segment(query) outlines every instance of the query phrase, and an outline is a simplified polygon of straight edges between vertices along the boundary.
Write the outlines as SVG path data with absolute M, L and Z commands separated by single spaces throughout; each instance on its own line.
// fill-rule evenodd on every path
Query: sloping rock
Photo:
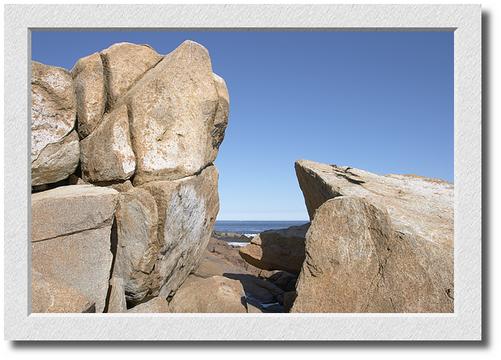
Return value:
M 68 178 L 77 168 L 80 155 L 80 148 L 78 135 L 75 131 L 71 131 L 67 136 L 63 137 L 60 141 L 48 144 L 44 149 L 42 149 L 36 160 L 32 162 L 32 173 L 31 171 L 32 185 L 35 187 L 41 185 L 53 183 Z
M 108 293 L 109 293 L 106 311 L 104 312 L 111 313 L 120 313 L 127 312 L 127 304 L 125 294 L 125 290 L 124 281 L 121 277 L 112 276 L 109 282 L 109 286 Z
M 171 312 L 169 306 L 169 304 L 165 298 L 156 297 L 144 303 L 142 303 L 128 310 L 129 313 L 167 313 Z
M 101 52 L 101 56 L 103 61 L 106 84 L 108 92 L 108 99 L 110 107 L 114 105 L 118 99 L 128 91 L 138 79 L 140 79 L 144 74 L 158 63 L 163 57 L 157 53 L 149 45 L 140 45 L 129 43 L 117 43 L 106 49 Z
M 106 102 L 106 93 L 103 64 L 99 53 L 95 53 L 86 57 L 79 59 L 71 71 L 74 83 L 75 89 L 77 107 L 78 125 L 78 132 L 81 138 L 84 138 L 91 134 L 101 121 L 104 113 Z
M 78 142 L 74 142 L 74 133 L 70 139 L 64 139 L 71 134 L 75 126 L 76 110 L 74 89 L 71 75 L 65 69 L 46 65 L 36 62 L 32 62 L 31 94 L 32 98 L 31 150 L 32 172 L 33 176 L 32 185 L 39 185 L 57 182 L 66 178 L 74 171 L 78 164 Z
M 95 312 L 95 304 L 90 302 L 89 299 L 76 289 L 68 287 L 43 276 L 40 272 L 32 271 L 32 313 L 82 313 Z
M 250 244 L 240 249 L 240 256 L 251 265 L 266 270 L 283 270 L 298 274 L 300 270 L 305 257 L 305 236 L 310 223 L 299 226 L 295 226 L 285 229 L 265 231 L 257 235 L 252 239 Z
M 245 294 L 240 282 L 220 276 L 215 276 L 207 278 L 198 278 L 191 275 L 178 290 L 170 302 L 169 306 L 172 312 L 189 313 L 246 313 L 247 309 L 245 303 Z
M 80 155 L 83 180 L 94 183 L 101 183 L 126 180 L 132 176 L 136 167 L 135 156 L 131 146 L 128 117 L 126 106 L 120 106 L 110 113 L 105 115 L 101 124 L 96 128 L 92 134 L 80 142 L 81 146 L 81 150 Z
M 315 210 L 327 200 L 339 196 L 355 196 L 367 199 L 370 203 L 383 210 L 387 210 L 396 229 L 407 234 L 414 234 L 430 242 L 447 246 L 452 248 L 454 228 L 453 220 L 454 216 L 453 200 L 454 196 L 454 186 L 444 181 L 416 176 L 402 175 L 390 175 L 382 176 L 358 169 L 318 163 L 305 160 L 296 161 L 295 166 L 299 184 L 303 193 L 310 218 L 314 217 Z
M 150 291 L 150 275 L 160 254 L 161 246 L 157 233 L 158 221 L 157 206 L 154 198 L 147 190 L 139 188 L 132 188 L 131 190 L 121 193 L 118 207 L 116 212 L 117 232 L 117 252 L 115 263 L 114 276 L 122 278 L 124 282 L 126 297 L 130 303 L 139 303 Z
M 227 116 L 224 90 L 219 80 L 218 87 L 222 89 L 219 95 L 212 71 L 209 55 L 205 48 L 193 41 L 185 41 L 176 49 L 167 55 L 141 78 L 127 94 L 123 101 L 127 103 L 130 114 L 131 136 L 137 163 L 137 168 L 134 180 L 135 185 L 157 180 L 174 180 L 193 175 L 199 172 L 214 161 L 219 145 L 222 140 Z M 221 102 L 221 110 L 217 110 Z
M 306 258 L 296 286 L 297 296 L 290 312 L 453 312 L 453 302 L 448 293 L 450 284 L 444 284 L 434 271 L 429 271 L 433 261 L 452 264 L 449 252 L 438 249 L 435 254 L 427 252 L 422 246 L 422 242 L 404 238 L 400 232 L 394 230 L 388 213 L 369 203 L 365 198 L 343 196 L 329 200 L 316 209 L 315 215 L 307 235 L 306 246 Z M 450 278 L 451 268 L 445 278 Z M 428 258 L 425 254 L 436 256 Z
M 77 290 L 96 305 L 96 313 L 104 310 L 113 257 L 110 240 L 113 217 L 117 201 L 117 194 L 115 190 L 87 185 L 74 185 L 57 188 L 32 195 L 32 269 L 64 287 L 70 287 Z
M 174 181 L 159 181 L 147 183 L 141 186 L 152 194 L 156 201 L 158 212 L 158 234 L 161 248 L 159 257 L 151 275 L 151 295 L 167 298 L 179 287 L 193 269 L 197 267 L 207 246 L 219 208 L 219 201 L 217 188 L 218 174 L 215 166 L 209 166 L 197 175 Z

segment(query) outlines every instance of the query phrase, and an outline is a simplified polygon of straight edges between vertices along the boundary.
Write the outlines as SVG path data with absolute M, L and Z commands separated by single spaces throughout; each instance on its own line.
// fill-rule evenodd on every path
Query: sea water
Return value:
M 216 221 L 214 230 L 218 232 L 229 232 L 241 234 L 251 237 L 266 230 L 272 230 L 288 228 L 289 227 L 302 225 L 308 222 L 307 220 L 302 221 L 238 221 Z

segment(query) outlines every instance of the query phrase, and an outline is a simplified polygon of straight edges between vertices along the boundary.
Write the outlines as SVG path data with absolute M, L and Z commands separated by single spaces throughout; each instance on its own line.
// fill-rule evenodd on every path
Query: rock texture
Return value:
M 159 297 L 156 297 L 144 303 L 142 303 L 128 310 L 129 313 L 167 313 L 171 312 L 167 300 Z
M 132 141 L 137 160 L 137 168 L 134 184 L 157 180 L 174 180 L 195 174 L 213 162 L 222 139 L 227 120 L 226 103 L 223 103 L 215 125 L 220 99 L 212 71 L 210 59 L 207 50 L 200 45 L 191 41 L 186 41 L 166 56 L 137 82 L 125 98 L 130 114 Z M 226 99 L 222 93 L 222 103 Z
M 46 65 L 36 62 L 32 62 L 31 96 L 32 100 L 32 122 L 31 126 L 32 136 L 31 158 L 32 164 L 32 186 L 58 182 L 66 178 L 75 171 L 78 164 L 79 150 L 78 138 L 73 130 L 75 126 L 76 111 L 74 87 L 70 73 L 61 68 Z
M 125 42 L 115 44 L 101 52 L 101 56 L 104 64 L 105 79 L 108 92 L 109 107 L 113 106 L 118 100 L 122 96 L 149 70 L 157 64 L 163 58 L 159 54 L 148 45 L 139 45 Z
M 32 306 L 31 313 L 82 313 L 95 312 L 95 304 L 89 301 L 90 300 L 79 291 L 74 288 L 65 286 L 58 282 L 45 277 L 38 272 L 34 271 L 32 273 Z
M 81 138 L 84 138 L 91 134 L 101 121 L 105 110 L 106 102 L 106 90 L 105 85 L 104 70 L 100 54 L 95 53 L 86 57 L 79 59 L 71 71 L 74 82 L 77 105 L 78 127 L 78 132 Z
M 285 270 L 296 274 L 300 272 L 305 256 L 305 236 L 310 224 L 306 224 L 301 226 L 294 226 L 286 229 L 274 230 L 268 230 L 257 235 L 252 239 L 250 244 L 240 249 L 240 254 L 243 259 L 253 266 L 266 270 Z
M 81 164 L 83 180 L 93 183 L 101 183 L 121 181 L 129 179 L 134 173 L 136 165 L 134 153 L 131 146 L 131 142 L 129 134 L 129 126 L 127 110 L 126 106 L 120 106 L 110 113 L 105 115 L 101 123 L 90 136 L 81 141 Z
M 169 304 L 171 312 L 190 313 L 246 313 L 247 309 L 245 303 L 245 293 L 239 281 L 232 280 L 221 276 L 215 276 L 207 278 L 199 278 L 191 276 L 179 289 Z
M 445 252 L 431 253 L 420 247 L 420 244 L 393 229 L 390 218 L 387 213 L 372 205 L 364 198 L 343 196 L 328 201 L 317 209 L 308 234 L 306 245 L 306 259 L 297 286 L 297 296 L 291 312 L 453 312 L 453 302 L 449 294 L 452 289 L 440 278 L 440 274 L 430 271 L 430 267 L 435 259 L 427 257 L 431 255 L 441 255 L 440 260 L 446 263 L 450 261 Z
M 115 262 L 114 276 L 123 279 L 126 298 L 130 303 L 134 304 L 143 300 L 151 290 L 151 281 L 150 276 L 156 263 L 161 247 L 157 232 L 158 222 L 157 206 L 154 198 L 147 190 L 139 188 L 134 188 L 121 194 L 116 214 L 117 230 L 117 254 Z
M 347 167 L 341 167 L 304 160 L 296 161 L 295 166 L 299 184 L 303 193 L 310 218 L 314 217 L 315 210 L 327 200 L 339 196 L 354 196 L 366 199 L 372 204 L 381 209 L 387 210 L 396 229 L 402 232 L 414 234 L 430 242 L 450 247 L 453 247 L 453 204 L 454 188 L 452 184 L 439 180 L 410 175 L 391 175 L 381 176 L 363 170 Z
M 413 175 L 391 175 L 381 176 L 357 169 L 302 160 L 296 163 L 296 172 L 312 222 L 306 238 L 306 257 L 297 285 L 297 297 L 292 307 L 292 312 L 454 312 L 453 259 L 453 185 L 440 180 L 425 178 Z
M 158 234 L 161 248 L 158 260 L 152 273 L 151 295 L 156 296 L 168 297 L 176 290 L 200 261 L 209 241 L 219 208 L 219 201 L 217 187 L 218 174 L 215 166 L 208 166 L 200 174 L 174 181 L 158 181 L 148 183 L 141 186 L 152 194 L 156 201 L 158 212 Z
M 229 96 L 224 80 L 213 73 L 208 51 L 197 43 L 186 41 L 165 57 L 146 45 L 120 43 L 79 60 L 70 71 L 33 62 L 32 93 L 32 202 L 33 224 L 32 233 L 33 269 L 58 286 L 80 293 L 100 312 L 124 312 L 154 299 L 171 297 L 200 262 L 209 240 L 219 207 L 217 184 L 219 175 L 213 164 L 224 136 L 229 114 Z M 34 287 L 43 286 L 39 293 L 47 293 L 45 282 L 35 280 Z M 81 311 L 83 302 L 78 300 L 79 306 L 67 309 Z M 48 307 L 40 304 L 42 311 L 53 311 Z
M 117 201 L 117 192 L 111 189 L 95 187 L 88 185 L 75 185 L 61 187 L 32 195 L 32 270 L 58 282 L 63 286 L 73 288 L 79 291 L 91 302 L 95 303 L 97 313 L 104 310 L 112 261 L 112 256 L 110 239 L 113 216 Z

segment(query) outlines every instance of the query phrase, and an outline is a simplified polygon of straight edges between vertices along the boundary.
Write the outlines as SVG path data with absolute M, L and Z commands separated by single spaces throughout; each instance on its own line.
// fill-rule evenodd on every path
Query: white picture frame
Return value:
M 9 340 L 314 340 L 482 340 L 481 256 L 481 5 L 7 5 L 5 9 L 5 238 L 5 338 Z M 30 183 L 30 72 L 30 34 L 32 29 L 52 29 L 166 29 L 220 28 L 253 30 L 268 29 L 345 30 L 454 31 L 454 106 L 455 262 L 455 311 L 451 314 L 138 314 L 30 314 Z

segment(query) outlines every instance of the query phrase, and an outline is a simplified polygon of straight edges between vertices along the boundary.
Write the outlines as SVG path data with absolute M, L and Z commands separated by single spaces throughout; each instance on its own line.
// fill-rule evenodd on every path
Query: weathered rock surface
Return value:
M 86 57 L 79 59 L 71 71 L 75 88 L 78 122 L 78 132 L 81 138 L 84 138 L 91 134 L 101 121 L 103 116 L 106 104 L 106 93 L 103 64 L 99 53 L 95 53 Z
M 151 295 L 167 298 L 179 287 L 193 269 L 197 267 L 208 244 L 219 208 L 219 201 L 217 188 L 218 174 L 215 166 L 209 166 L 197 175 L 174 181 L 159 181 L 147 183 L 141 186 L 152 194 L 156 201 L 158 212 L 158 234 L 161 247 L 159 258 L 151 275 Z
M 158 219 L 157 206 L 154 198 L 147 190 L 139 188 L 132 188 L 131 190 L 121 193 L 118 207 L 116 212 L 117 234 L 117 252 L 115 263 L 114 276 L 124 279 L 124 289 L 127 300 L 131 303 L 138 303 L 151 291 L 151 280 L 149 276 L 151 274 L 161 250 L 161 244 L 157 235 Z
M 305 236 L 310 223 L 299 226 L 293 226 L 287 229 L 273 230 L 268 230 L 257 235 L 252 239 L 250 244 L 240 249 L 240 254 L 242 258 L 253 266 L 266 270 L 283 270 L 294 273 L 299 273 L 305 257 Z
M 104 310 L 112 262 L 111 244 L 110 240 L 113 217 L 117 201 L 117 194 L 115 190 L 87 185 L 74 185 L 62 187 L 39 193 L 32 194 L 32 269 L 64 287 L 70 287 L 79 291 L 91 302 L 95 303 L 97 313 Z
M 108 93 L 108 99 L 110 107 L 114 105 L 118 99 L 128 91 L 135 83 L 139 79 L 149 70 L 157 64 L 163 58 L 159 54 L 148 45 L 140 45 L 129 43 L 117 43 L 106 49 L 101 52 L 101 56 L 103 61 L 106 86 Z
M 67 71 L 61 68 L 46 65 L 36 62 L 32 62 L 31 93 L 32 97 L 31 152 L 33 186 L 57 182 L 66 178 L 75 171 L 78 164 L 78 138 L 75 142 L 74 132 L 68 140 L 67 138 L 75 127 L 76 111 L 74 87 L 71 76 Z
M 389 213 L 371 204 L 368 200 L 359 197 L 343 196 L 329 200 L 316 209 L 315 215 L 307 235 L 306 246 L 306 258 L 297 283 L 297 296 L 290 312 L 453 312 L 453 301 L 450 296 L 452 289 L 452 269 L 445 265 L 438 265 L 447 274 L 438 274 L 433 264 L 436 260 L 444 264 L 452 264 L 451 253 L 438 246 L 431 251 L 422 247 L 423 242 L 394 230 Z
M 171 312 L 167 300 L 159 297 L 156 297 L 144 303 L 142 303 L 128 310 L 128 312 L 133 313 L 167 313 Z
M 90 302 L 89 299 L 76 289 L 68 287 L 43 276 L 40 272 L 32 271 L 32 313 L 80 313 L 95 312 L 95 304 Z
M 40 241 L 58 237 L 86 230 L 107 227 L 112 225 L 113 216 L 117 202 L 118 193 L 112 189 L 87 185 L 72 185 L 70 186 L 65 186 L 34 194 L 32 194 L 32 242 Z
M 214 161 L 219 146 L 222 139 L 227 120 L 227 115 L 224 89 L 219 96 L 218 89 L 224 87 L 218 82 L 218 88 L 212 72 L 210 59 L 207 50 L 195 42 L 185 41 L 176 49 L 167 55 L 152 69 L 141 78 L 126 95 L 124 100 L 127 104 L 130 114 L 131 136 L 137 163 L 137 168 L 134 183 L 139 184 L 156 180 L 173 180 L 193 175 Z M 221 102 L 221 110 L 217 110 Z
M 295 163 L 296 172 L 301 189 L 303 193 L 310 218 L 314 217 L 315 210 L 327 200 L 339 196 L 355 196 L 367 199 L 372 205 L 388 211 L 394 227 L 401 232 L 414 234 L 430 242 L 451 247 L 453 246 L 454 212 L 453 206 L 454 186 L 444 181 L 416 176 L 408 175 L 391 175 L 381 176 L 363 170 L 347 167 L 341 167 L 304 160 L 300 160 Z
M 127 312 L 127 304 L 125 294 L 125 286 L 124 281 L 121 277 L 112 276 L 109 282 L 109 289 L 108 291 L 109 295 L 107 305 L 105 312 L 110 313 L 120 313 Z
M 92 183 L 102 183 L 126 180 L 132 176 L 136 167 L 135 156 L 131 146 L 127 109 L 125 105 L 116 108 L 113 112 L 105 115 L 100 125 L 96 128 L 92 134 L 80 142 L 81 146 L 81 151 L 80 155 L 82 172 L 84 180 Z
M 41 151 L 36 160 L 32 162 L 32 186 L 37 186 L 56 182 L 68 178 L 77 168 L 80 155 L 80 148 L 78 135 L 75 131 L 71 131 L 70 133 L 59 141 L 49 144 Z
M 245 294 L 242 286 L 239 281 L 232 280 L 221 276 L 215 276 L 207 278 L 199 278 L 191 275 L 178 290 L 170 302 L 169 306 L 172 312 L 191 313 L 246 313 L 247 309 L 245 303 Z

